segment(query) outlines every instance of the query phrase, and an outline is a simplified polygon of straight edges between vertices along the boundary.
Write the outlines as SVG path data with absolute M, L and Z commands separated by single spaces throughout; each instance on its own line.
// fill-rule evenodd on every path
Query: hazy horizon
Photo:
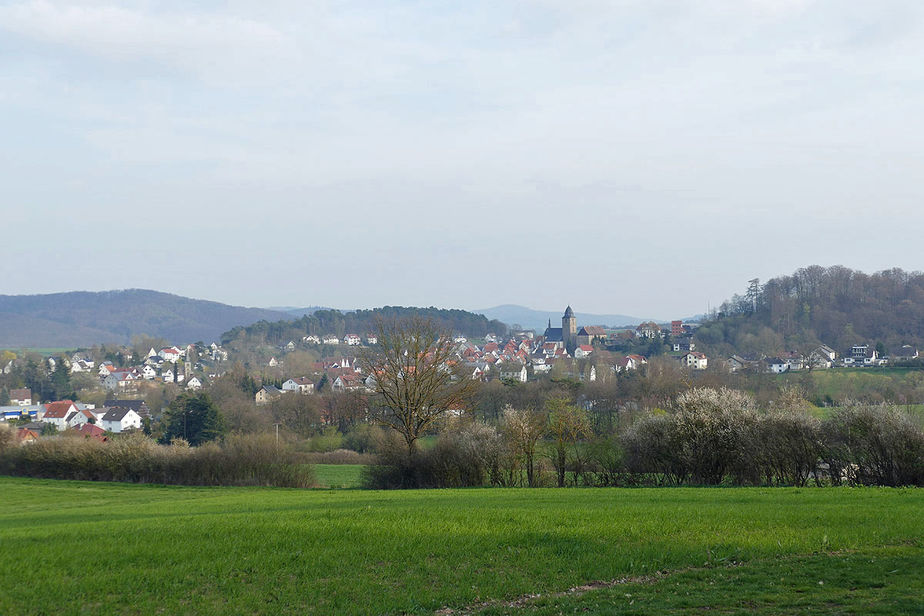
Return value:
M 0 191 L 6 235 L 0 270 L 3 294 L 145 288 L 237 305 L 344 306 L 421 305 L 475 309 L 510 304 L 664 319 L 701 313 L 745 289 L 750 278 L 765 280 L 811 264 L 844 266 L 868 272 L 897 267 L 915 271 L 924 260 L 918 229 L 924 228 L 923 187 L 924 5 L 906 0 L 877 5 L 857 1 L 745 0 L 738 2 L 473 2 L 462 5 L 369 2 L 147 3 L 0 1 L 0 159 L 4 168 Z

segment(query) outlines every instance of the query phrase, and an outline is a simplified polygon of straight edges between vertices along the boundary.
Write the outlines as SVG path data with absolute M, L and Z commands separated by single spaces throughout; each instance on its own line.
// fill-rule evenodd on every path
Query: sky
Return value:
M 477 309 L 502 304 L 668 319 L 700 313 L 745 289 L 750 278 L 765 280 L 812 264 L 845 266 L 870 272 L 888 268 L 920 269 L 924 250 L 924 2 L 906 1 L 797 0 L 380 2 L 322 1 L 84 2 L 0 1 L 0 223 L 3 229 L 0 294 L 146 288 L 240 305 L 360 307 L 418 305 Z

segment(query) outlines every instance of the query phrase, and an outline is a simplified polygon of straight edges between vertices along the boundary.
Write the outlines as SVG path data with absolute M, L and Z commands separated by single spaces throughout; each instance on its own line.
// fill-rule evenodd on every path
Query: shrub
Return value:
M 105 443 L 93 439 L 61 438 L 46 439 L 29 446 L 9 450 L 0 455 L 0 472 L 13 475 L 47 478 L 191 485 L 254 485 L 288 487 L 309 487 L 315 483 L 311 466 L 297 463 L 287 449 L 277 447 L 271 436 L 229 436 L 222 444 L 210 443 L 195 448 L 178 439 L 167 445 L 159 445 L 142 434 L 131 434 Z
M 868 484 L 894 486 L 899 485 L 924 485 L 924 432 L 911 417 L 892 406 L 882 405 L 845 406 L 837 410 L 822 424 L 823 444 L 823 454 L 832 483 Z
M 399 488 L 440 488 L 482 486 L 488 483 L 503 484 L 502 460 L 505 453 L 504 443 L 495 428 L 481 424 L 466 424 L 444 432 L 431 449 L 409 453 L 402 442 L 392 439 L 378 445 L 382 464 L 366 468 L 363 477 L 367 487 L 388 489 Z

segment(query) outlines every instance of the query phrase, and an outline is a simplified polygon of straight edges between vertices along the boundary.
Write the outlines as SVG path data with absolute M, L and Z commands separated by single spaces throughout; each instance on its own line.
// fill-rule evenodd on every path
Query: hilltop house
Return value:
M 313 382 L 306 377 L 298 377 L 285 381 L 282 385 L 282 391 L 287 392 L 298 392 L 304 394 L 309 394 L 314 392 L 315 386 Z
M 695 370 L 703 370 L 707 369 L 708 363 L 708 359 L 704 353 L 692 351 L 681 357 L 683 362 L 684 361 L 687 366 Z
M 255 403 L 260 406 L 264 405 L 283 394 L 283 392 L 278 388 L 272 385 L 264 385 L 255 395 Z

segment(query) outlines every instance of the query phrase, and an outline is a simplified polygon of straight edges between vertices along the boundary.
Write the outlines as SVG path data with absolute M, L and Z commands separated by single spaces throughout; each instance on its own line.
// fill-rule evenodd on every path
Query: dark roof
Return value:
M 599 326 L 582 326 L 579 332 L 579 335 L 600 336 L 605 336 L 606 332 L 604 328 Z
M 116 421 L 120 422 L 124 418 L 126 414 L 134 409 L 127 407 L 115 407 L 109 409 L 102 417 L 102 421 Z
M 111 409 L 118 408 L 122 408 L 134 410 L 137 413 L 142 417 L 150 416 L 150 412 L 144 400 L 130 399 L 124 400 L 108 400 L 105 405 Z
M 576 316 L 575 315 L 572 309 L 569 304 L 566 309 L 564 314 L 564 318 L 573 318 Z
M 544 335 L 546 342 L 560 342 L 563 340 L 562 333 L 562 328 L 547 328 Z

